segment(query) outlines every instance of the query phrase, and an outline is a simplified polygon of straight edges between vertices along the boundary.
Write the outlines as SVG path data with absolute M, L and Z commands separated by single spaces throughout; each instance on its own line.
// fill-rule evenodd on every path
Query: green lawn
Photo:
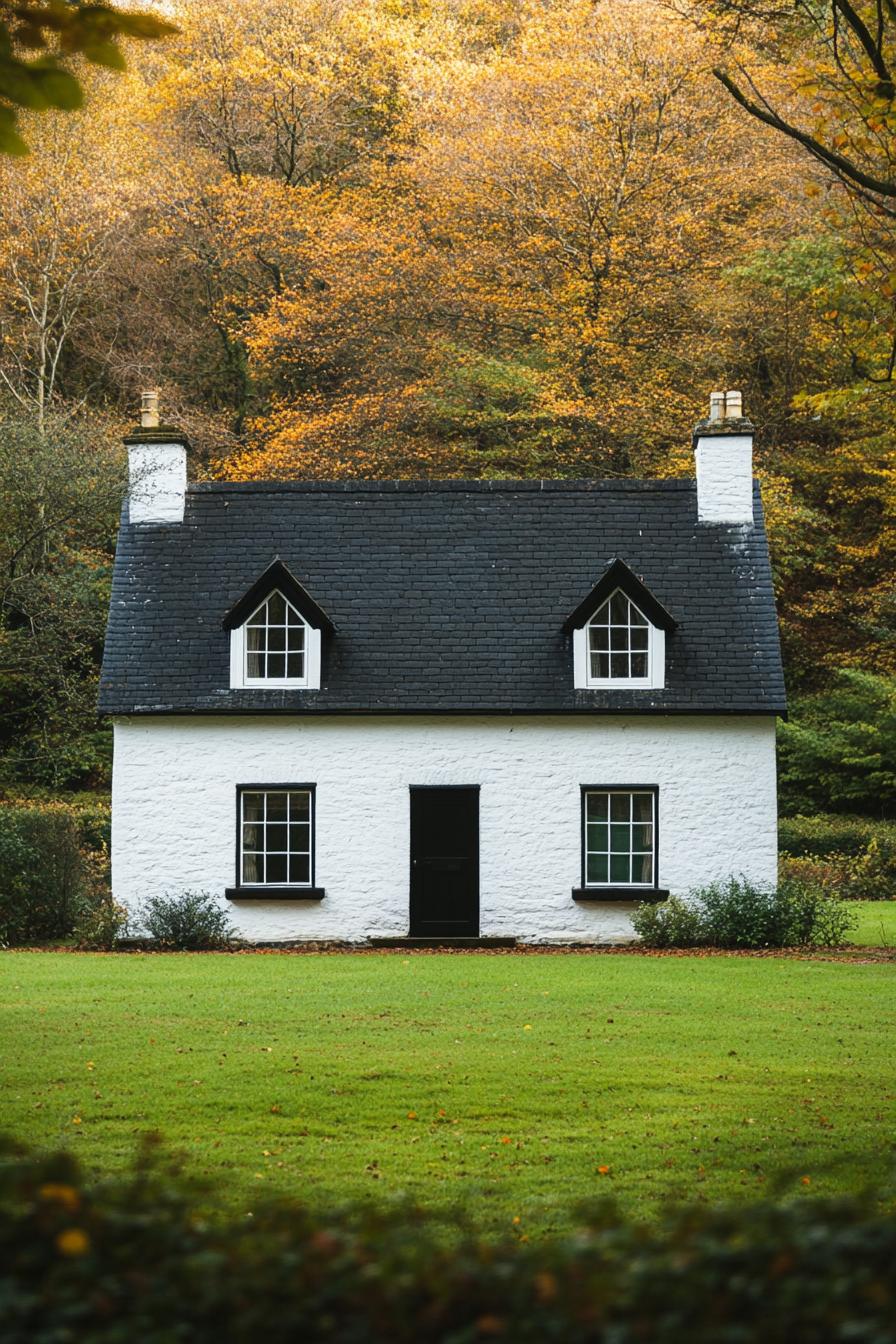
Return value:
M 860 945 L 896 948 L 896 899 L 885 901 L 866 901 L 849 903 L 858 916 L 858 923 L 849 935 L 849 941 Z
M 534 1234 L 569 1226 L 571 1205 L 585 1197 L 613 1193 L 629 1211 L 648 1216 L 662 1198 L 748 1198 L 769 1193 L 776 1172 L 788 1168 L 797 1198 L 870 1184 L 883 1189 L 893 1162 L 896 965 L 768 958 L 569 955 L 199 955 L 0 953 L 0 1073 L 4 1127 L 35 1144 L 70 1144 L 92 1168 L 107 1169 L 126 1163 L 140 1134 L 157 1130 L 232 1208 L 249 1212 L 262 1193 L 285 1192 L 317 1203 L 408 1194 L 432 1207 L 463 1200 L 487 1230 L 519 1224 Z

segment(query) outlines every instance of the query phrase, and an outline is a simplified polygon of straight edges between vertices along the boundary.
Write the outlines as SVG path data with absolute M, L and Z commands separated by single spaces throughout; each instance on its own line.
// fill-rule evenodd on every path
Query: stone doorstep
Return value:
M 392 948 L 434 948 L 438 947 L 455 948 L 459 947 L 472 948 L 510 948 L 518 945 L 518 940 L 513 937 L 454 937 L 432 938 L 404 936 L 394 937 L 374 937 L 367 940 L 368 945 L 375 947 Z

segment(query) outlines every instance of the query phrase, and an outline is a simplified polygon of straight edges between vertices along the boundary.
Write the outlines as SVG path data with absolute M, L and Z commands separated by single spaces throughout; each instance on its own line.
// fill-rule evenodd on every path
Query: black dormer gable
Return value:
M 232 606 L 221 622 L 225 630 L 232 630 L 243 624 L 272 592 L 279 591 L 311 626 L 331 634 L 335 633 L 336 627 L 328 616 L 281 560 L 277 557 L 239 600 Z
M 622 591 L 656 627 L 670 633 L 676 628 L 677 623 L 668 611 L 653 595 L 644 583 L 621 558 L 616 557 L 586 597 L 566 619 L 563 626 L 564 632 L 568 633 L 585 625 L 609 597 L 617 590 Z

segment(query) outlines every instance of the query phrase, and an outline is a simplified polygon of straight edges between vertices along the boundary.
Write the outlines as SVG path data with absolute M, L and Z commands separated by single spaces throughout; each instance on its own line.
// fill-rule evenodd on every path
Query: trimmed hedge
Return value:
M 31 1156 L 9 1150 L 0 1167 L 0 1297 L 4 1344 L 207 1344 L 421 1344 L 466 1344 L 502 1337 L 523 1344 L 682 1344 L 848 1344 L 889 1344 L 896 1339 L 896 1220 L 856 1201 L 824 1202 L 812 1200 L 675 1211 L 652 1227 L 625 1222 L 609 1203 L 582 1213 L 582 1229 L 574 1238 L 527 1245 L 524 1232 L 497 1244 L 475 1238 L 461 1219 L 432 1221 L 415 1209 L 382 1213 L 368 1206 L 326 1216 L 295 1206 L 261 1206 L 237 1223 L 198 1215 L 188 1189 L 150 1163 L 92 1188 L 72 1155 Z
M 827 814 L 780 817 L 778 832 L 779 853 L 786 856 L 825 859 L 834 857 L 863 855 L 873 839 L 888 840 L 896 845 L 896 822 L 875 820 L 864 817 Z
M 87 871 L 81 849 L 78 822 L 69 806 L 57 802 L 17 802 L 0 805 L 0 944 L 13 945 L 63 938 L 70 934 L 84 903 L 88 886 Z

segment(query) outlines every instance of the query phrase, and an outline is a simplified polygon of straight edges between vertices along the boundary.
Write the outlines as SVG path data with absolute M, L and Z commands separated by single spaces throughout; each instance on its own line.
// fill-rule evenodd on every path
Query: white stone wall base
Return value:
M 135 912 L 149 895 L 202 888 L 220 898 L 240 936 L 251 941 L 365 941 L 371 937 L 404 936 L 408 931 L 410 785 L 480 785 L 480 934 L 543 944 L 628 941 L 633 935 L 630 904 L 575 903 L 570 892 L 581 883 L 581 785 L 658 785 L 659 884 L 676 894 L 735 873 L 774 882 L 777 866 L 775 728 L 773 717 L 695 716 L 605 717 L 574 715 L 550 717 L 219 717 L 155 716 L 116 719 L 113 782 L 112 868 L 115 897 Z M 236 785 L 315 782 L 317 819 L 315 883 L 327 891 L 322 902 L 228 902 L 223 893 L 236 879 Z

